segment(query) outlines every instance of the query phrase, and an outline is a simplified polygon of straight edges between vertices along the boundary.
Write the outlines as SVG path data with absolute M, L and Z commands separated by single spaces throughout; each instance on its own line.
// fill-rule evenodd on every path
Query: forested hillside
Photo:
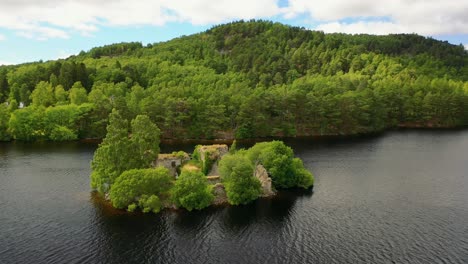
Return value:
M 144 46 L 139 43 L 124 43 L 95 48 L 63 60 L 0 67 L 0 140 L 71 140 L 81 138 L 100 138 L 104 136 L 109 115 L 114 107 L 129 121 L 139 114 L 146 114 L 159 127 L 164 138 L 239 138 L 279 136 L 326 135 L 343 135 L 378 131 L 399 126 L 422 127 L 455 127 L 468 125 L 468 53 L 463 47 L 412 34 L 404 34 L 383 36 L 330 34 L 264 21 L 241 21 L 214 27 L 203 33 L 178 38 L 167 42 Z

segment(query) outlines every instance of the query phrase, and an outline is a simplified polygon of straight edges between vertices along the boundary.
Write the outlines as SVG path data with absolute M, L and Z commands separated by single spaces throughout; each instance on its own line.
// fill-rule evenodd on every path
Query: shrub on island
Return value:
M 252 148 L 245 150 L 232 151 L 227 155 L 223 157 L 219 163 L 219 169 L 222 181 L 225 187 L 228 200 L 230 204 L 245 204 L 258 198 L 262 193 L 261 183 L 254 175 L 254 170 L 256 166 L 261 164 L 266 170 L 271 178 L 274 188 L 284 188 L 301 187 L 306 189 L 313 186 L 314 180 L 312 173 L 306 170 L 302 162 L 299 158 L 294 158 L 293 150 L 280 141 L 273 141 L 271 142 L 264 142 L 255 144 Z
M 254 168 L 251 162 L 240 152 L 224 156 L 219 163 L 219 169 L 221 178 L 226 190 L 227 198 L 229 203 L 235 205 L 242 204 L 246 204 L 258 198 L 262 193 L 260 181 L 253 175 Z
M 139 199 L 138 204 L 142 211 L 142 212 L 146 213 L 150 212 L 157 213 L 162 209 L 162 205 L 161 201 L 158 196 L 154 195 L 149 195 L 151 196 L 146 195 L 142 195 Z
M 204 208 L 210 205 L 214 198 L 212 191 L 212 187 L 208 185 L 206 177 L 202 172 L 196 171 L 183 170 L 181 174 L 176 181 L 174 187 L 172 191 L 172 197 L 174 202 L 178 207 L 182 207 L 190 211 L 194 209 L 199 210 Z
M 134 210 L 137 204 L 144 211 L 151 211 L 156 212 L 161 209 L 161 205 L 160 200 L 168 199 L 171 187 L 173 186 L 173 178 L 169 175 L 169 171 L 163 167 L 158 167 L 154 169 L 134 169 L 123 172 L 116 180 L 110 190 L 109 197 L 114 208 Z M 157 200 L 152 196 L 156 196 Z M 155 206 L 159 203 L 159 207 Z
M 268 172 L 272 179 L 273 185 L 277 188 L 286 188 L 297 187 L 308 188 L 312 186 L 314 181 L 313 179 L 313 175 L 304 168 L 302 161 L 298 158 L 294 158 L 294 154 L 292 149 L 284 144 L 282 141 L 273 141 L 269 142 L 256 143 L 254 146 L 246 151 L 246 155 L 253 165 L 254 164 L 261 163 Z

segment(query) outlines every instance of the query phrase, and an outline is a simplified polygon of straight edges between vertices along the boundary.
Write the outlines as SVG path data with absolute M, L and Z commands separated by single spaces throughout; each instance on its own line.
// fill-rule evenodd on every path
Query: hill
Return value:
M 340 135 L 375 132 L 398 126 L 437 127 L 467 126 L 468 122 L 468 54 L 463 47 L 412 34 L 402 34 L 382 36 L 364 35 L 330 34 L 266 21 L 240 21 L 214 27 L 205 32 L 145 46 L 140 43 L 123 43 L 98 47 L 63 60 L 0 67 L 0 104 L 0 123 L 0 139 L 36 140 L 40 139 L 65 140 L 80 138 L 103 138 L 108 116 L 113 108 L 118 109 L 126 119 L 131 120 L 138 114 L 146 114 L 157 124 L 165 138 L 239 138 L 275 136 Z

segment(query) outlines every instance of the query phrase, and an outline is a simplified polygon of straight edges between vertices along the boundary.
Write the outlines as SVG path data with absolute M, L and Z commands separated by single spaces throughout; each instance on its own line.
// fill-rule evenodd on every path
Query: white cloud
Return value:
M 293 17 L 302 14 L 310 15 L 315 20 L 319 21 L 319 26 L 316 28 L 329 32 L 362 33 L 384 34 L 393 33 L 416 33 L 424 35 L 459 34 L 468 34 L 468 1 L 464 0 L 452 0 L 448 1 L 432 0 L 396 0 L 386 1 L 364 0 L 331 0 L 321 1 L 299 0 L 289 0 L 289 6 L 286 12 L 286 16 Z M 344 23 L 344 19 L 352 19 L 352 22 Z M 386 18 L 385 21 L 377 21 L 382 17 Z
M 17 35 L 27 38 L 32 39 L 42 40 L 46 40 L 50 38 L 61 38 L 65 39 L 69 38 L 69 37 L 68 33 L 63 30 L 58 29 L 51 27 L 32 25 L 26 25 L 28 26 L 23 26 L 15 28 L 18 30 Z
M 24 37 L 42 40 L 50 38 L 67 38 L 72 34 L 77 32 L 86 36 L 91 35 L 104 26 L 126 26 L 163 25 L 169 22 L 187 22 L 199 25 L 214 24 L 238 19 L 269 18 L 280 15 L 286 18 L 292 18 L 302 15 L 308 16 L 308 20 L 319 22 L 317 28 L 329 32 L 366 33 L 382 34 L 393 33 L 417 33 L 425 35 L 458 34 L 468 34 L 468 0 L 390 0 L 386 1 L 366 0 L 328 0 L 322 1 L 300 0 L 289 0 L 286 7 L 280 8 L 277 0 L 208 0 L 64 0 L 0 0 L 0 27 L 9 29 Z
M 64 50 L 60 50 L 58 53 L 57 59 L 65 59 L 73 55 L 75 55 L 74 53 Z
M 5 65 L 11 65 L 12 63 L 5 61 L 1 61 L 0 59 L 0 66 Z
M 234 1 L 230 0 L 217 0 L 214 4 L 212 0 L 199 0 L 195 1 L 177 0 L 164 0 L 163 4 L 167 9 L 171 10 L 175 13 L 178 20 L 184 21 L 188 21 L 195 24 L 201 24 L 216 23 L 236 19 L 247 19 L 265 17 L 270 17 L 279 14 L 281 10 L 278 5 L 276 0 L 238 0 Z
M 2 41 L 6 39 L 6 37 L 4 35 L 0 34 L 0 41 Z
M 334 22 L 321 24 L 315 29 L 321 30 L 325 32 L 342 32 L 351 34 L 364 33 L 380 35 L 384 34 L 395 33 L 403 33 L 408 32 L 408 28 L 404 26 L 389 22 L 383 22 L 375 21 L 367 22 L 359 21 L 359 22 L 347 24 L 345 23 Z
M 467 50 L 468 52 L 468 44 L 465 44 L 464 46 L 465 50 Z
M 219 0 L 215 3 L 209 0 L 196 0 L 192 1 L 180 0 L 116 0 L 102 0 L 98 1 L 92 0 L 71 1 L 43 0 L 30 1 L 26 0 L 1 0 L 0 5 L 0 28 L 7 28 L 17 31 L 21 36 L 38 39 L 57 38 L 68 38 L 71 32 L 79 32 L 85 35 L 89 35 L 97 30 L 102 26 L 128 26 L 151 25 L 163 25 L 168 22 L 175 21 L 182 22 L 186 21 L 195 24 L 219 23 L 230 20 L 269 17 L 279 14 L 280 10 L 277 4 L 277 0 L 239 0 L 235 1 L 227 0 Z

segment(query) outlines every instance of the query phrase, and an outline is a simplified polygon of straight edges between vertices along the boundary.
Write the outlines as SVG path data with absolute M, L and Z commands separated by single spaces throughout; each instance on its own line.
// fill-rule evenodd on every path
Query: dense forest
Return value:
M 68 59 L 0 67 L 0 140 L 68 140 L 105 137 L 109 115 L 115 107 L 126 121 L 145 114 L 157 125 L 163 138 L 244 138 L 277 136 L 342 135 L 374 132 L 396 127 L 455 127 L 468 125 L 468 53 L 463 47 L 412 34 L 402 34 L 382 36 L 364 35 L 330 34 L 266 21 L 240 21 L 214 27 L 202 33 L 144 46 L 140 43 L 122 43 L 95 48 Z

